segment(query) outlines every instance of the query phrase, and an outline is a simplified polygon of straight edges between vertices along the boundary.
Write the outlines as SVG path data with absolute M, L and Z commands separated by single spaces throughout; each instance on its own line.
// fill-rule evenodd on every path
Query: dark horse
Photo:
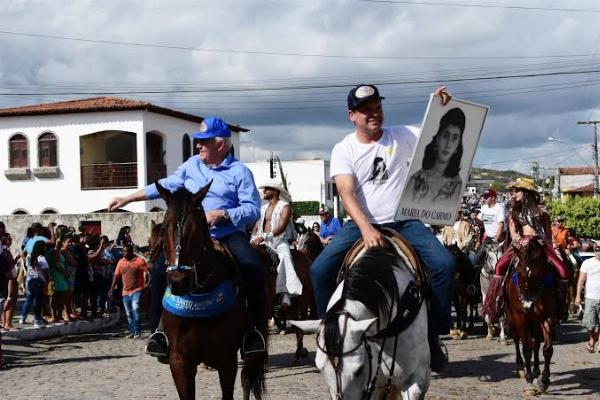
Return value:
M 550 384 L 550 364 L 553 353 L 553 343 L 555 332 L 555 291 L 552 271 L 545 254 L 545 246 L 539 239 L 531 239 L 529 243 L 516 251 L 517 262 L 514 271 L 509 275 L 505 290 L 507 301 L 505 307 L 515 341 L 517 372 L 521 375 L 523 368 L 523 359 L 520 351 L 519 342 L 521 342 L 525 359 L 525 378 L 529 386 L 523 391 L 527 394 L 537 394 L 544 393 Z M 538 382 L 538 387 L 533 386 L 533 379 L 540 377 L 539 360 L 539 348 L 543 341 L 544 369 Z M 531 363 L 532 352 L 534 359 L 534 366 L 532 372 Z
M 241 285 L 233 257 L 217 242 L 211 239 L 204 211 L 201 203 L 209 189 L 210 183 L 193 195 L 183 189 L 173 194 L 156 184 L 162 198 L 166 201 L 168 208 L 162 225 L 164 241 L 163 247 L 168 265 L 167 278 L 172 295 L 183 296 L 194 293 L 208 293 L 225 281 L 232 281 L 237 290 Z M 179 397 L 183 399 L 195 399 L 195 379 L 198 364 L 202 363 L 218 371 L 223 399 L 233 399 L 238 360 L 237 355 L 248 327 L 249 319 L 243 294 L 239 290 L 232 308 L 220 315 L 204 318 L 188 318 L 178 316 L 165 310 L 162 316 L 164 329 L 169 341 L 169 364 Z M 245 400 L 249 399 L 252 391 L 257 399 L 261 399 L 265 388 L 265 371 L 268 354 L 244 361 L 241 376 Z
M 468 315 L 468 306 L 471 305 L 471 314 L 470 327 L 473 328 L 473 308 L 477 308 L 477 301 L 472 299 L 476 297 L 477 292 L 475 278 L 476 274 L 472 265 L 466 254 L 455 244 L 446 247 L 455 258 L 457 267 L 455 274 L 455 287 L 452 300 L 456 313 L 456 328 L 451 330 L 451 335 L 457 339 L 465 339 L 468 335 L 467 325 Z M 472 306 L 475 301 L 475 307 Z
M 297 250 L 293 249 L 291 251 L 292 259 L 296 273 L 302 285 L 302 294 L 299 296 L 292 297 L 290 306 L 284 309 L 279 304 L 276 292 L 277 264 L 273 265 L 271 256 L 264 245 L 258 245 L 256 249 L 263 265 L 270 266 L 268 271 L 269 283 L 269 294 L 267 297 L 267 309 L 273 312 L 273 318 L 278 328 L 283 331 L 286 330 L 287 320 L 308 320 L 310 309 L 314 301 L 314 296 L 309 274 L 311 262 L 304 254 Z M 295 353 L 294 364 L 298 363 L 300 358 L 306 358 L 308 355 L 308 351 L 303 345 L 303 332 L 296 329 L 297 348 Z

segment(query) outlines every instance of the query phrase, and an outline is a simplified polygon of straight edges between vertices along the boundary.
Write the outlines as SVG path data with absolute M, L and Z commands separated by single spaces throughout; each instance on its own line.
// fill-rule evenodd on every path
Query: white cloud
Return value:
M 0 34 L 0 92 L 29 92 L 35 94 L 21 97 L 0 96 L 0 107 L 69 98 L 34 95 L 52 89 L 69 92 L 154 89 L 208 87 L 224 88 L 299 85 L 343 84 L 340 88 L 320 89 L 151 95 L 140 94 L 128 96 L 203 115 L 216 114 L 252 129 L 252 142 L 242 149 L 245 159 L 260 158 L 273 151 L 283 158 L 327 157 L 333 144 L 352 129 L 346 118 L 345 96 L 352 83 L 459 78 L 597 68 L 599 58 L 544 59 L 454 59 L 458 56 L 502 56 L 600 53 L 596 24 L 599 13 L 577 13 L 373 3 L 350 0 L 276 1 L 245 1 L 137 0 L 123 1 L 61 0 L 60 5 L 50 0 L 13 0 L 0 3 L 0 24 L 2 30 L 74 37 L 203 48 L 334 55 L 447 57 L 427 60 L 389 60 L 324 58 L 206 52 L 88 43 Z M 575 121 L 599 114 L 600 102 L 596 94 L 600 73 L 582 75 L 454 83 L 448 85 L 458 97 L 491 105 L 491 109 L 476 161 L 503 167 L 525 168 L 526 164 L 497 163 L 543 153 L 547 147 L 546 137 L 557 129 L 575 145 L 592 142 L 589 130 L 574 125 Z M 419 124 L 429 94 L 437 83 L 418 85 L 382 85 L 381 90 L 384 96 L 387 124 Z M 596 0 L 566 1 L 559 5 L 565 8 L 599 8 Z M 575 88 L 549 91 L 555 83 L 570 83 Z M 550 7 L 546 1 L 528 1 L 529 6 Z M 563 161 L 577 164 L 576 156 Z M 507 92 L 525 92 L 493 97 Z

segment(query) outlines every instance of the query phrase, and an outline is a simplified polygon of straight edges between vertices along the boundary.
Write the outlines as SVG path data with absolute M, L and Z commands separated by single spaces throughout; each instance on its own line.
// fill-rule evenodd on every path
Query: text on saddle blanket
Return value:
M 182 296 L 172 295 L 170 288 L 167 288 L 163 297 L 162 304 L 167 311 L 177 316 L 191 318 L 206 318 L 219 316 L 230 310 L 235 304 L 238 294 L 237 288 L 234 282 L 230 280 L 226 280 L 214 289 L 208 293 L 192 294 Z

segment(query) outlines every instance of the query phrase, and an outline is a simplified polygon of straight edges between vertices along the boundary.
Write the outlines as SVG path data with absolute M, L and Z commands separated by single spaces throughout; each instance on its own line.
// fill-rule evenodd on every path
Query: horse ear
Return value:
M 171 194 L 168 190 L 161 186 L 157 179 L 154 183 L 157 190 L 158 191 L 161 198 L 166 201 Z
M 193 195 L 192 199 L 194 203 L 201 203 L 201 202 L 204 198 L 208 192 L 213 181 L 212 179 L 208 184 L 201 188 L 197 193 Z

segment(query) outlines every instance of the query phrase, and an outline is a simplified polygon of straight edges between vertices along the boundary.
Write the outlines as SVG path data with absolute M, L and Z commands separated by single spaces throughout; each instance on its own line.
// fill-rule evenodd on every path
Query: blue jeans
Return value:
M 34 313 L 34 322 L 40 324 L 42 323 L 41 308 L 43 300 L 43 291 L 45 283 L 42 279 L 38 278 L 32 278 L 27 282 L 26 293 L 26 299 L 22 307 L 22 311 L 21 316 L 24 321 L 26 319 L 30 309 L 33 303 Z
M 248 236 L 240 231 L 218 239 L 218 240 L 226 245 L 234 257 L 236 261 L 241 277 L 245 289 L 244 292 L 246 296 L 249 310 L 254 326 L 261 329 L 266 327 L 266 272 L 265 268 L 261 263 L 256 250 L 250 245 Z
M 410 242 L 422 261 L 427 271 L 432 295 L 431 306 L 432 319 L 435 323 L 435 329 L 438 334 L 447 334 L 451 327 L 450 307 L 454 284 L 455 260 L 445 247 L 439 242 L 425 225 L 417 220 L 407 220 L 382 225 L 385 227 L 394 229 Z M 322 318 L 326 312 L 327 304 L 336 288 L 336 277 L 345 256 L 350 247 L 362 236 L 358 226 L 351 220 L 335 235 L 333 239 L 313 263 L 310 270 L 311 279 L 314 290 L 318 316 Z
M 128 321 L 128 328 L 130 333 L 136 335 L 141 333 L 141 312 L 139 304 L 142 291 L 138 291 L 129 295 L 123 296 L 123 303 L 127 317 Z

